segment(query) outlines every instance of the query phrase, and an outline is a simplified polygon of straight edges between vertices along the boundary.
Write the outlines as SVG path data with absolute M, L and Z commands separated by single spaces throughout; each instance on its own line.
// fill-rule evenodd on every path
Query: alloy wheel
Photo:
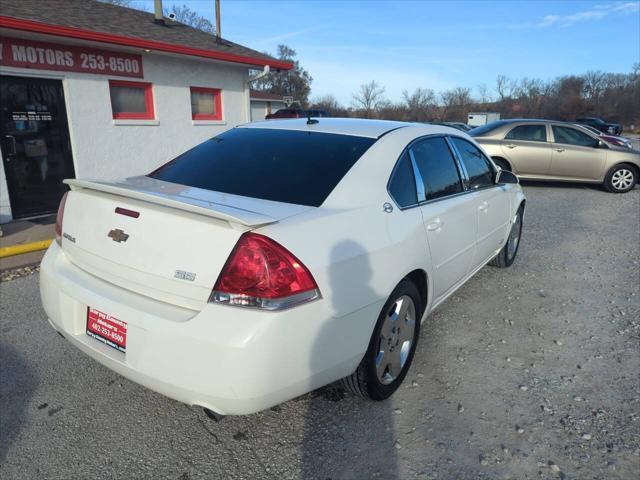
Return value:
M 413 345 L 416 322 L 416 307 L 410 296 L 404 295 L 393 302 L 386 313 L 384 322 L 380 331 L 378 343 L 378 350 L 375 360 L 376 371 L 378 380 L 384 385 L 392 383 L 400 374 L 407 361 Z
M 614 172 L 611 178 L 611 183 L 615 189 L 620 190 L 625 190 L 632 186 L 634 179 L 634 173 L 628 169 L 624 168 L 620 168 Z

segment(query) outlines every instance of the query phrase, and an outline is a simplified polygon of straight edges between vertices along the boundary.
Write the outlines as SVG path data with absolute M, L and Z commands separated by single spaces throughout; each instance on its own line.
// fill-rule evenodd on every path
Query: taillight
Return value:
M 271 310 L 277 310 L 287 308 L 318 298 L 320 294 L 316 282 L 307 268 L 290 252 L 272 239 L 259 234 L 249 232 L 242 235 L 231 253 L 217 280 L 210 298 L 212 302 Z
M 64 212 L 68 192 L 65 192 L 60 202 L 59 207 L 57 213 L 55 227 L 55 239 L 58 244 L 61 245 L 62 231 Z

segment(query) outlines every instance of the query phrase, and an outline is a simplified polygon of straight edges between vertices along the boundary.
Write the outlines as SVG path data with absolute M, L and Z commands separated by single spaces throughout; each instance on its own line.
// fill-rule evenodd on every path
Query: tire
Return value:
M 493 162 L 499 167 L 503 170 L 509 171 L 513 171 L 508 161 L 505 160 L 501 158 L 492 158 Z
M 369 400 L 380 401 L 385 400 L 397 390 L 406 376 L 412 362 L 420 332 L 420 321 L 423 310 L 420 295 L 414 283 L 404 278 L 396 287 L 385 304 L 375 326 L 366 352 L 355 372 L 342 380 L 343 385 L 346 390 L 354 394 Z M 406 313 L 403 324 L 395 324 L 401 319 L 399 314 L 403 309 Z M 391 330 L 400 327 L 399 332 Z
M 633 166 L 626 164 L 621 164 L 613 167 L 607 174 L 605 178 L 604 185 L 606 190 L 612 193 L 625 193 L 633 189 L 638 180 L 638 170 Z
M 520 206 L 514 218 L 514 222 L 506 242 L 500 251 L 489 263 L 491 265 L 500 268 L 507 268 L 511 266 L 515 260 L 521 242 L 521 238 L 523 222 L 523 206 Z

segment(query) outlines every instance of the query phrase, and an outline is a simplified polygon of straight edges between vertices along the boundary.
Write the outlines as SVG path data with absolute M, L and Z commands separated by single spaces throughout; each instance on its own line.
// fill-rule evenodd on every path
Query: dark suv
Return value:
M 268 120 L 275 119 L 296 118 L 315 117 L 327 117 L 329 116 L 327 112 L 323 110 L 307 110 L 296 108 L 287 108 L 285 109 L 280 109 L 274 113 L 268 115 L 264 118 Z
M 576 119 L 576 123 L 584 124 L 592 127 L 606 134 L 619 135 L 622 133 L 622 129 L 621 125 L 617 124 L 604 122 L 602 119 L 594 117 L 584 117 Z

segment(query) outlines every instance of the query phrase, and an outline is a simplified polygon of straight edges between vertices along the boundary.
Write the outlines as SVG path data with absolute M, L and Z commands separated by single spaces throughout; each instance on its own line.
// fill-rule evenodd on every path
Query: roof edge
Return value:
M 283 70 L 290 70 L 294 67 L 291 63 L 279 60 L 269 61 L 253 57 L 201 49 L 151 40 L 147 40 L 136 37 L 131 37 L 77 28 L 51 24 L 35 21 L 0 15 L 0 27 L 31 32 L 112 44 L 186 55 L 254 66 L 267 66 Z

